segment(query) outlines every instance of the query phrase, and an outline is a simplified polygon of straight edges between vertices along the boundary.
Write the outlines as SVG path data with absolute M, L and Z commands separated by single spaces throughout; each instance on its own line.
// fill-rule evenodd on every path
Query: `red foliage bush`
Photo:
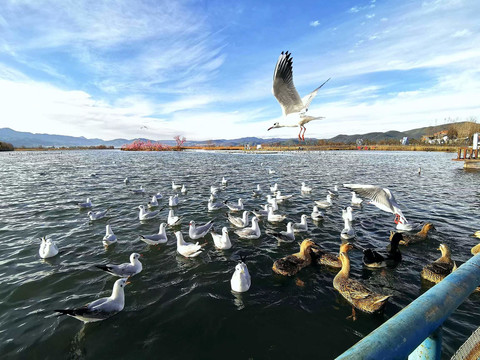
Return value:
M 121 150 L 128 151 L 168 151 L 172 150 L 172 147 L 167 145 L 155 142 L 138 140 L 136 140 L 130 144 L 126 144 L 121 147 Z

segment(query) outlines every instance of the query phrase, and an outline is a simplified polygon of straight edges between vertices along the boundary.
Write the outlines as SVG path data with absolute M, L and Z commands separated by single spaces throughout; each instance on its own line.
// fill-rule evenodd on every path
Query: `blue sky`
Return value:
M 271 92 L 273 71 L 280 52 L 288 49 L 293 55 L 294 82 L 302 97 L 328 78 L 332 78 L 320 91 L 308 111 L 313 115 L 325 116 L 324 120 L 312 122 L 307 125 L 306 137 L 328 138 L 336 135 L 408 129 L 439 124 L 454 120 L 480 119 L 480 2 L 476 0 L 374 1 L 162 1 L 79 1 L 3 0 L 0 9 L 0 127 L 10 127 L 16 130 L 108 139 L 146 137 L 153 139 L 171 139 L 178 134 L 191 141 L 249 136 L 294 138 L 299 131 L 291 128 L 266 130 L 282 116 L 281 109 Z

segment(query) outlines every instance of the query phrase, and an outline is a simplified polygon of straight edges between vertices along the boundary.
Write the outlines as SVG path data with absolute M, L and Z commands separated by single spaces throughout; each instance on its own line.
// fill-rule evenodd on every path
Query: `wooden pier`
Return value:
M 478 149 L 468 148 L 459 148 L 457 154 L 457 158 L 452 160 L 457 161 L 463 161 L 464 163 L 464 168 L 471 169 L 480 169 L 480 164 L 479 151 Z

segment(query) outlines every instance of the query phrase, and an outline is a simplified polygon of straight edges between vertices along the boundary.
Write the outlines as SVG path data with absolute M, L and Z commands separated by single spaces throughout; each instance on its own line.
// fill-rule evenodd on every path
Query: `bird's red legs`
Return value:
M 304 136 L 306 129 L 304 126 L 301 126 L 300 132 L 301 132 L 303 128 L 303 132 L 301 140 L 305 141 Z

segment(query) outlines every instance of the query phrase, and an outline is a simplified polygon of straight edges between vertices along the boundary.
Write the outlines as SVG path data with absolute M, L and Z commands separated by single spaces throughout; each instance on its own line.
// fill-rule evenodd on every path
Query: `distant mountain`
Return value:
M 32 133 L 28 132 L 20 132 L 7 128 L 0 128 L 0 141 L 10 143 L 16 147 L 48 147 L 53 146 L 57 147 L 96 146 L 100 145 L 113 146 L 117 148 L 139 139 L 114 139 L 108 141 L 96 138 L 94 139 L 88 139 L 84 137 L 78 137 L 58 135 Z M 400 140 L 404 137 L 419 139 L 425 135 L 432 135 L 437 132 L 448 129 L 452 124 L 443 124 L 443 125 L 419 128 L 401 132 L 399 131 L 375 132 L 363 134 L 347 135 L 339 135 L 327 140 L 329 142 L 346 143 L 355 143 L 357 139 L 361 139 L 376 142 L 392 140 Z M 248 144 L 252 145 L 278 143 L 294 145 L 299 143 L 297 139 L 283 139 L 279 138 L 265 139 L 254 137 L 246 137 L 235 139 L 222 139 L 203 141 L 186 141 L 184 146 L 236 146 Z M 150 140 L 151 141 L 158 141 L 167 145 L 176 145 L 175 140 Z M 311 143 L 318 141 L 309 137 L 308 142 Z M 466 122 L 457 122 L 456 125 L 464 124 Z M 150 139 L 141 139 L 140 140 L 147 141 Z

